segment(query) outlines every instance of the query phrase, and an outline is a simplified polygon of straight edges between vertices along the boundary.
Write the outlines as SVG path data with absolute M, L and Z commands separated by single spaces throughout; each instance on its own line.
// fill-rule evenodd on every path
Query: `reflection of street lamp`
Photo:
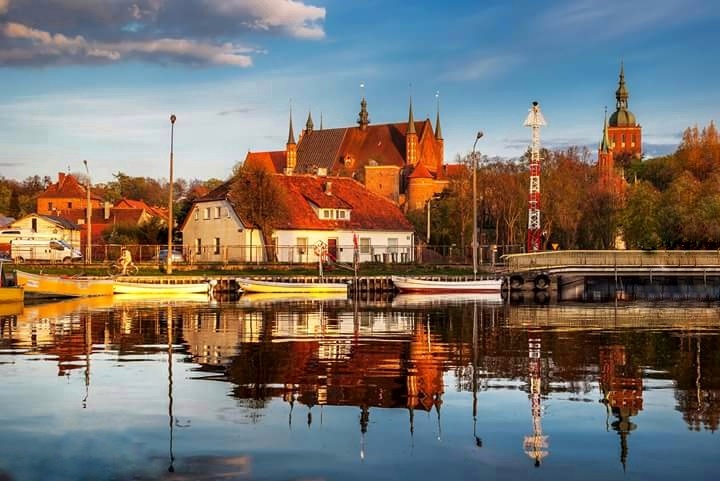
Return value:
M 86 262 L 92 262 L 92 241 L 91 218 L 92 207 L 91 204 L 91 192 L 90 187 L 91 183 L 88 165 L 87 160 L 83 160 L 86 171 L 87 178 L 86 187 L 87 200 L 86 201 L 86 225 L 87 229 L 86 234 Z
M 172 263 L 173 243 L 172 239 L 173 235 L 173 148 L 174 124 L 176 120 L 176 116 L 173 113 L 170 117 L 171 127 L 170 163 L 169 184 L 168 213 L 168 241 L 167 264 L 166 274 L 172 274 Z
M 477 170 L 477 155 L 475 151 L 477 142 L 484 135 L 482 131 L 478 131 L 476 137 L 472 150 L 473 170 L 472 174 L 473 190 L 473 228 L 472 243 L 473 265 L 473 269 L 474 279 L 476 279 L 477 273 L 477 253 L 478 249 L 477 228 L 477 186 L 476 182 Z

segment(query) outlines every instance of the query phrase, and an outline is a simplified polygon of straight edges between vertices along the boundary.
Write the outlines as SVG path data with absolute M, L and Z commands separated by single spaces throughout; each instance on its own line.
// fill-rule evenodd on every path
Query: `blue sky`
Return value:
M 439 90 L 447 161 L 470 150 L 478 128 L 486 133 L 479 146 L 483 154 L 514 157 L 526 149 L 530 132 L 521 126 L 531 101 L 539 100 L 548 124 L 541 134 L 544 146 L 597 145 L 601 132 L 604 106 L 614 110 L 619 64 L 623 58 L 631 108 L 642 125 L 647 155 L 674 150 L 685 127 L 718 119 L 720 65 L 718 61 L 720 2 L 713 0 L 477 0 L 473 1 L 327 0 L 0 0 L 0 176 L 20 179 L 35 174 L 56 176 L 59 171 L 83 172 L 86 158 L 94 181 L 109 181 L 118 170 L 133 176 L 168 178 L 169 162 L 170 113 L 175 113 L 175 176 L 190 179 L 224 178 L 248 150 L 282 150 L 287 136 L 288 107 L 292 101 L 297 136 L 311 108 L 317 128 L 321 112 L 325 128 L 355 125 L 363 82 L 371 123 L 399 122 L 407 118 L 408 98 L 412 93 L 416 118 L 435 117 L 436 95 Z

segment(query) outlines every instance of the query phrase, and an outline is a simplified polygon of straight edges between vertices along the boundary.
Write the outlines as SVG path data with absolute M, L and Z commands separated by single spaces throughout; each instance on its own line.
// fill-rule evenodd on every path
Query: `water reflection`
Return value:
M 613 476 L 612 464 L 638 478 L 673 479 L 677 473 L 661 434 L 677 437 L 670 453 L 700 460 L 695 467 L 682 466 L 697 480 L 719 464 L 715 456 L 719 443 L 714 433 L 720 422 L 719 308 L 712 304 L 590 304 L 506 305 L 493 299 L 398 298 L 392 301 L 353 301 L 343 297 L 282 300 L 259 295 L 232 302 L 211 302 L 207 299 L 96 299 L 29 306 L 0 318 L 0 376 L 7 384 L 0 397 L 7 410 L 0 418 L 5 426 L 0 441 L 13 447 L 0 455 L 0 470 L 40 478 L 41 467 L 26 456 L 37 442 L 46 449 L 59 449 L 39 433 L 58 431 L 88 446 L 93 462 L 80 469 L 87 479 L 202 479 L 264 477 L 269 479 L 308 476 L 362 478 L 377 476 L 391 464 L 418 479 L 431 479 L 434 464 L 447 471 L 447 478 L 494 473 L 498 478 L 516 479 L 535 466 L 552 479 L 575 479 L 562 467 L 587 462 L 598 473 Z M 54 467 L 71 479 L 81 452 Z M 125 426 L 121 432 L 108 426 Z

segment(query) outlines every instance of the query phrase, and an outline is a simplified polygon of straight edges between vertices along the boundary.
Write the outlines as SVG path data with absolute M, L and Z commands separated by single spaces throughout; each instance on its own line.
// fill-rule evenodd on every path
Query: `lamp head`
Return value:
M 484 132 L 482 131 L 478 131 L 477 134 L 476 139 L 479 139 L 483 137 L 484 136 Z
M 173 113 L 170 117 L 171 124 L 174 124 L 176 120 L 176 115 L 174 114 Z

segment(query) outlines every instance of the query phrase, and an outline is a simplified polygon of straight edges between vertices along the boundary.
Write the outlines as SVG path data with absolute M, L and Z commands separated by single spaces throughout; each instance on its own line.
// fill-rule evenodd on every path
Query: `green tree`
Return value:
M 650 250 L 662 247 L 661 224 L 657 215 L 661 201 L 661 195 L 649 182 L 641 181 L 630 187 L 627 194 L 627 202 L 622 217 L 622 222 L 625 239 L 629 247 Z

